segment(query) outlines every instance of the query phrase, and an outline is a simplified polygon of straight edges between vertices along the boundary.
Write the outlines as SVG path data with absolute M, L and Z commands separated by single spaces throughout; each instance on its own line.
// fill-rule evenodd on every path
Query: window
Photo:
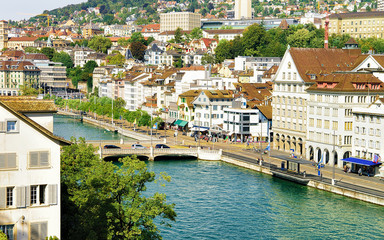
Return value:
M 13 199 L 14 193 L 13 195 L 14 191 L 14 187 L 7 187 L 6 190 L 6 206 L 8 207 L 12 207 L 14 203 Z
M 217 105 L 213 105 L 213 110 L 217 110 Z
M 338 130 L 338 122 L 337 121 L 333 121 L 333 126 L 332 130 Z
M 49 152 L 47 151 L 41 151 L 39 152 L 30 152 L 29 155 L 29 166 L 30 168 L 34 168 L 49 167 Z
M 47 235 L 48 237 L 47 230 L 47 222 L 34 222 L 36 223 L 31 223 L 30 226 L 31 235 L 31 239 L 42 240 L 46 239 Z
M 16 160 L 16 153 L 0 153 L 0 170 L 9 169 L 15 169 L 17 167 Z
M 319 119 L 317 121 L 317 128 L 321 128 L 322 126 L 322 121 L 323 120 Z
M 330 124 L 329 120 L 324 120 L 324 127 L 325 129 L 329 129 Z
M 9 120 L 5 123 L 7 123 L 7 133 L 17 133 L 18 131 L 18 125 L 16 120 Z
M 351 131 L 352 129 L 352 122 L 345 122 L 345 131 Z
M 13 233 L 14 225 L 0 225 L 0 230 L 6 235 L 8 240 L 14 240 L 14 235 Z
M 30 204 L 32 205 L 37 204 L 37 200 L 38 186 L 31 186 L 30 191 Z
M 314 127 L 314 120 L 315 119 L 311 118 L 309 120 L 309 127 Z

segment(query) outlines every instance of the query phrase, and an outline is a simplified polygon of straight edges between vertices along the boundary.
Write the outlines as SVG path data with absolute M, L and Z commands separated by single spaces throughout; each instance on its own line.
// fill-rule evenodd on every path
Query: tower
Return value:
M 251 19 L 252 17 L 252 11 L 251 4 L 251 0 L 235 0 L 235 19 Z
M 0 51 L 5 48 L 7 48 L 8 40 L 8 22 L 4 20 L 1 20 L 0 23 Z

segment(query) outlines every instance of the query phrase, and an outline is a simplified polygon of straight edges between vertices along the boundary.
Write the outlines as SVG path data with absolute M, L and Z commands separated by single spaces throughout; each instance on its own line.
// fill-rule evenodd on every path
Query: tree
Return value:
M 107 52 L 107 51 L 112 45 L 112 44 L 111 40 L 102 36 L 96 35 L 89 41 L 88 46 L 89 47 L 94 50 L 98 52 L 108 53 Z
M 211 54 L 206 54 L 208 53 L 204 54 L 201 60 L 201 62 L 203 65 L 208 64 L 214 64 L 215 62 L 215 57 Z
M 131 45 L 130 50 L 131 48 L 131 52 L 133 56 L 133 57 L 139 60 L 144 60 L 144 55 L 147 48 L 147 46 L 140 42 L 133 42 Z
M 152 196 L 145 197 L 141 194 L 146 190 L 146 184 L 156 180 L 155 174 L 147 170 L 145 162 L 132 158 L 127 157 L 119 160 L 120 167 L 110 162 L 103 161 L 93 153 L 97 150 L 90 145 L 86 144 L 84 139 L 72 139 L 74 144 L 63 147 L 61 158 L 62 212 L 62 239 L 161 239 L 160 232 L 153 220 L 157 217 L 165 219 L 160 224 L 170 226 L 168 221 L 174 221 L 176 216 L 174 209 L 174 204 L 167 204 L 165 194 L 156 193 Z M 170 177 L 161 174 L 159 181 L 170 181 Z
M 225 39 L 224 39 L 222 40 L 221 40 L 215 50 L 215 54 L 216 62 L 219 63 L 223 62 L 225 59 L 229 59 L 233 57 L 232 56 L 230 52 L 231 45 L 229 41 Z
M 65 66 L 68 68 L 72 68 L 74 65 L 72 60 L 69 54 L 68 54 L 64 52 L 59 52 L 61 53 L 56 52 L 53 57 L 52 60 L 52 61 L 57 62 L 61 62 Z
M 91 73 L 93 73 L 94 69 L 94 68 L 98 67 L 98 64 L 94 61 L 88 61 L 84 66 L 84 72 Z
M 129 45 L 130 41 L 129 39 L 121 38 L 119 38 L 118 41 L 118 45 L 125 47 L 127 47 Z
M 25 52 L 30 53 L 40 53 L 40 52 L 37 48 L 31 47 L 26 47 L 25 50 Z
M 181 43 L 183 41 L 182 34 L 182 29 L 179 27 L 178 27 L 175 32 L 174 39 L 175 43 Z
M 55 49 L 53 48 L 48 47 L 44 47 L 41 49 L 41 53 L 42 53 L 48 57 L 50 61 L 51 60 L 52 60 L 55 53 Z
M 7 237 L 5 233 L 3 233 L 0 229 L 0 240 L 7 240 Z
M 36 89 L 30 86 L 25 85 L 21 85 L 20 88 L 22 97 L 23 96 L 37 96 L 39 93 L 40 92 Z
M 203 36 L 203 32 L 201 28 L 197 27 L 193 29 L 190 34 L 190 38 L 193 39 L 201 39 Z
M 244 34 L 243 32 L 242 42 L 244 50 L 244 54 L 248 56 L 260 56 L 262 51 L 262 48 L 266 46 L 269 42 L 268 36 L 264 27 L 258 24 L 253 24 L 245 29 Z
M 139 42 L 145 45 L 147 45 L 147 43 L 144 37 L 141 33 L 142 32 L 134 32 L 130 38 L 129 41 L 131 43 L 135 42 Z
M 123 65 L 125 61 L 125 58 L 120 52 L 114 55 L 111 55 L 106 57 L 107 63 L 109 65 L 114 65 L 123 66 Z

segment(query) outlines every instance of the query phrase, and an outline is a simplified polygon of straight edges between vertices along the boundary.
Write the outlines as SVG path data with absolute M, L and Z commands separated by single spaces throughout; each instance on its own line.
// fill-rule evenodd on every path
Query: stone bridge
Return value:
M 196 157 L 203 160 L 221 160 L 222 153 L 222 149 L 216 150 L 208 150 L 196 148 L 165 148 L 161 149 L 151 148 L 147 148 L 145 149 L 100 149 L 98 153 L 102 156 L 100 157 L 123 156 L 135 155 L 138 156 L 144 156 L 148 157 L 152 162 L 156 157 L 163 156 L 189 156 Z

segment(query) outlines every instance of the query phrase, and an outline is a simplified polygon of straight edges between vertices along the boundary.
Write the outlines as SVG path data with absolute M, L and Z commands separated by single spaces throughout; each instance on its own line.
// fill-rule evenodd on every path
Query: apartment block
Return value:
M 200 28 L 201 26 L 201 15 L 197 13 L 187 12 L 173 12 L 169 13 L 164 13 L 160 14 L 160 32 L 169 31 L 174 31 L 178 28 L 180 28 L 185 31 L 189 31 L 197 27 Z

